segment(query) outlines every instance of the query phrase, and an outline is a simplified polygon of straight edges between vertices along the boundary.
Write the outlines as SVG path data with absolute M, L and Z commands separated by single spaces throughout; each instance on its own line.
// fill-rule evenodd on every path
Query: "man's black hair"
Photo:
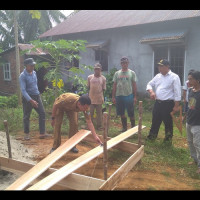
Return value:
M 189 69 L 188 75 L 190 75 L 196 70 L 192 69 L 190 71 Z
M 84 104 L 91 105 L 91 101 L 90 97 L 86 94 L 82 94 L 84 95 L 80 96 L 79 101 L 81 105 L 86 105 Z
M 200 82 L 200 71 L 194 71 L 196 70 L 192 71 L 190 75 L 196 80 Z

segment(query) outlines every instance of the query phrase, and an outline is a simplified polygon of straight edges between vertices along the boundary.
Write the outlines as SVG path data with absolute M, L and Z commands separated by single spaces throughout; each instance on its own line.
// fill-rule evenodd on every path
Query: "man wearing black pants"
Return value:
M 173 112 L 177 112 L 179 109 L 179 102 L 181 99 L 181 85 L 179 76 L 171 71 L 169 62 L 167 60 L 163 59 L 158 64 L 159 73 L 147 84 L 147 88 L 145 89 L 149 92 L 151 100 L 152 99 L 156 101 L 155 102 L 152 114 L 152 123 L 151 128 L 147 137 L 147 139 L 151 140 L 155 140 L 157 137 L 160 126 L 163 120 L 165 127 L 165 137 L 164 141 L 168 141 L 171 143 L 173 135 L 173 122 L 172 118 L 170 114 L 173 110 Z
M 51 135 L 45 133 L 45 112 L 38 88 L 36 72 L 34 70 L 36 63 L 33 58 L 28 58 L 24 60 L 24 64 L 25 68 L 19 77 L 20 87 L 22 93 L 23 113 L 24 135 L 25 133 L 24 139 L 26 140 L 30 140 L 29 128 L 30 124 L 30 117 L 32 109 L 35 109 L 39 116 L 39 123 L 40 139 L 45 139 L 43 138 L 51 137 Z

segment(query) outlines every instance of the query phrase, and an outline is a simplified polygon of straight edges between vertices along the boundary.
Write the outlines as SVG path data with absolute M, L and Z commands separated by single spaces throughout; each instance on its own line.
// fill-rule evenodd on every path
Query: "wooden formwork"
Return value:
M 105 141 L 105 136 L 104 138 L 100 135 L 98 135 L 101 140 L 104 140 L 104 147 L 99 146 L 93 149 L 86 153 L 69 163 L 59 169 L 50 168 L 50 166 L 60 158 L 64 154 L 72 148 L 74 144 L 82 140 L 93 142 L 93 136 L 89 133 L 90 131 L 83 130 L 71 138 L 51 154 L 35 165 L 28 163 L 18 161 L 11 158 L 0 157 L 0 169 L 16 173 L 22 174 L 22 176 L 9 186 L 6 190 L 20 190 L 24 189 L 31 190 L 46 190 L 54 186 L 60 186 L 65 189 L 78 190 L 113 190 L 116 186 L 127 174 L 136 164 L 140 161 L 144 154 L 144 145 L 141 144 L 141 130 L 146 127 L 142 125 L 142 102 L 139 102 L 139 125 L 134 127 L 119 135 L 113 138 L 106 137 L 106 144 Z M 131 153 L 131 156 L 107 179 L 107 170 L 105 166 L 104 170 L 104 180 L 74 173 L 74 171 L 81 167 L 101 154 L 104 153 L 104 158 L 108 150 L 112 148 L 115 148 L 119 150 Z M 127 142 L 125 140 L 138 132 L 138 144 Z M 104 133 L 107 129 L 107 127 L 104 127 Z
M 78 190 L 113 190 L 116 186 L 127 174 L 144 155 L 144 146 L 142 145 L 132 143 L 124 141 L 121 141 L 112 147 L 126 152 L 133 154 L 106 180 L 99 179 L 91 177 L 78 174 L 72 172 L 61 180 L 54 184 L 55 186 L 59 186 L 63 187 L 67 189 Z M 23 174 L 27 172 L 35 166 L 32 164 L 19 161 L 10 158 L 0 157 L 0 169 L 23 175 Z M 37 184 L 39 180 L 43 180 L 50 175 L 58 171 L 59 169 L 49 168 L 34 180 L 31 184 Z M 137 126 L 125 132 L 120 135 L 124 135 L 128 134 L 126 138 L 138 132 L 138 128 Z M 91 134 L 82 140 L 90 141 L 94 141 Z M 109 140 L 114 139 L 108 137 L 108 150 L 109 148 Z M 141 127 L 145 129 L 145 126 Z M 102 140 L 102 136 L 99 136 Z M 118 137 L 119 138 L 120 134 Z

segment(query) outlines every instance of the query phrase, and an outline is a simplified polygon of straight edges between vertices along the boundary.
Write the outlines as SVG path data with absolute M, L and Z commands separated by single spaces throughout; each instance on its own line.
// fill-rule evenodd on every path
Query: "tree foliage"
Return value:
M 18 31 L 19 39 L 18 37 L 19 43 L 29 43 L 30 41 L 38 39 L 38 36 L 53 27 L 53 22 L 59 23 L 64 19 L 66 19 L 66 16 L 59 11 L 57 10 L 17 10 Z M 1 47 L 5 50 L 15 45 L 14 38 L 14 11 L 12 10 L 0 10 L 0 37 Z
M 75 67 L 73 63 L 74 59 L 78 60 L 80 59 L 79 52 L 81 51 L 85 51 L 85 45 L 86 41 L 82 40 L 69 40 L 47 41 L 42 41 L 36 40 L 31 42 L 33 46 L 35 47 L 28 51 L 36 51 L 37 48 L 39 48 L 46 52 L 50 55 L 50 58 L 44 57 L 39 61 L 37 61 L 36 68 L 37 69 L 44 67 L 48 69 L 48 71 L 44 78 L 49 81 L 47 82 L 52 82 L 53 84 L 53 88 L 52 95 L 53 95 L 55 99 L 59 94 L 63 92 L 63 85 L 61 80 L 65 77 L 66 77 L 68 82 L 71 82 L 74 87 L 78 86 L 79 88 L 82 92 L 86 92 L 86 83 L 84 79 L 80 77 L 80 74 L 84 74 L 84 70 L 89 68 L 90 69 L 92 68 L 88 66 L 82 66 L 82 69 L 80 68 Z M 49 97 L 47 98 L 51 99 L 53 98 Z

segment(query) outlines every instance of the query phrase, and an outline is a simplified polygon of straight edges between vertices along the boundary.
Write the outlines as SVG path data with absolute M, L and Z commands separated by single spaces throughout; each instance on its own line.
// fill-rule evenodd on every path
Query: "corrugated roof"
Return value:
M 47 53 L 48 52 L 44 52 L 41 48 L 36 48 L 33 52 L 33 49 L 31 52 L 32 47 L 33 48 L 35 47 L 31 44 L 20 44 L 22 43 L 18 44 L 19 48 L 23 51 L 28 50 L 30 51 L 25 54 L 28 55 L 46 55 Z
M 164 40 L 179 40 L 185 37 L 186 33 L 186 31 L 175 31 L 171 32 L 167 32 L 161 33 L 159 32 L 157 33 L 144 36 L 140 41 L 140 43 L 146 43 Z
M 200 17 L 200 10 L 81 10 L 53 28 L 46 32 L 40 35 L 40 38 L 44 37 L 51 36 L 83 32 L 99 30 L 115 28 L 129 26 L 135 26 L 133 25 L 152 23 L 172 20 L 188 18 L 195 17 Z
M 32 47 L 33 48 L 35 47 L 31 44 L 23 44 L 19 43 L 18 45 L 20 50 L 24 51 L 26 50 L 28 51 L 24 54 L 29 55 L 44 55 L 48 54 L 48 52 L 44 52 L 41 48 L 36 48 L 33 52 L 33 49 L 31 52 Z M 0 53 L 0 55 L 2 55 L 14 49 L 16 47 L 14 46 Z

